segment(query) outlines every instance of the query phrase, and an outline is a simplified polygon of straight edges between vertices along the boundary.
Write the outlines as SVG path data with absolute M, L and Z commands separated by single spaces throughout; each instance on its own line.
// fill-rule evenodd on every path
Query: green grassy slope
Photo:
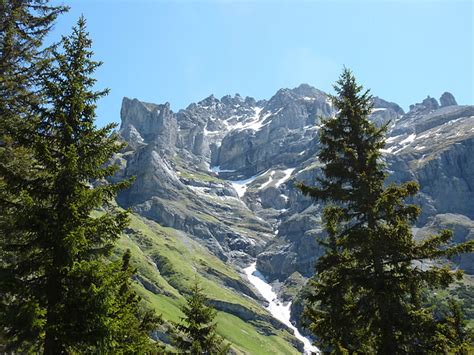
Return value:
M 202 246 L 184 234 L 171 228 L 165 228 L 156 223 L 135 215 L 131 215 L 131 224 L 119 241 L 116 251 L 117 258 L 126 248 L 132 250 L 132 262 L 137 267 L 138 275 L 137 290 L 148 306 L 154 309 L 168 322 L 179 322 L 181 315 L 180 307 L 184 302 L 184 297 L 196 276 L 209 299 L 220 301 L 243 308 L 247 314 L 251 314 L 255 319 L 243 320 L 234 314 L 219 311 L 217 318 L 217 332 L 231 343 L 234 350 L 242 354 L 299 354 L 298 350 L 290 343 L 295 340 L 289 332 L 271 324 L 269 313 L 250 297 L 244 295 L 236 290 L 240 285 L 245 286 L 239 274 L 231 267 L 210 253 Z

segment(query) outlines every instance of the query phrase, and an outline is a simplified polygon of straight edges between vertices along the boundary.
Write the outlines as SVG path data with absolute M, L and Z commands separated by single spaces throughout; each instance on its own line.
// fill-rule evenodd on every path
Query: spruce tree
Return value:
M 59 14 L 67 10 L 66 7 L 48 5 L 48 0 L 1 0 L 0 5 L 0 115 L 1 119 L 0 124 L 1 146 L 4 150 L 8 143 L 16 145 L 29 143 L 33 129 L 32 125 L 35 117 L 36 109 L 41 102 L 43 97 L 40 82 L 43 71 L 51 61 L 49 55 L 50 47 L 42 48 L 44 38 L 49 32 L 55 20 Z M 4 168 L 5 161 L 1 160 L 2 173 L 7 173 L 9 169 Z
M 473 251 L 473 241 L 450 247 L 451 232 L 445 231 L 418 243 L 412 238 L 411 225 L 416 219 L 420 211 L 418 207 L 404 201 L 418 192 L 418 185 L 414 182 L 385 186 L 386 171 L 381 151 L 385 144 L 386 126 L 376 127 L 368 118 L 372 108 L 372 98 L 368 91 L 363 90 L 349 70 L 345 69 L 335 87 L 337 96 L 331 98 L 337 111 L 336 117 L 324 120 L 320 133 L 321 149 L 318 156 L 320 161 L 326 165 L 322 168 L 324 176 L 318 179 L 316 186 L 298 185 L 304 194 L 327 203 L 324 213 L 324 222 L 328 237 L 325 243 L 328 252 L 317 261 L 315 277 L 309 282 L 313 289 L 307 299 L 306 316 L 312 321 L 310 326 L 322 349 L 337 353 L 352 352 L 364 352 L 386 354 L 434 351 L 446 345 L 440 337 L 439 326 L 431 309 L 422 306 L 421 295 L 423 290 L 447 286 L 462 275 L 461 271 L 452 271 L 447 267 L 432 266 L 422 267 L 423 261 L 443 259 L 461 252 Z
M 176 327 L 184 334 L 176 339 L 176 347 L 185 353 L 196 354 L 227 354 L 230 345 L 224 344 L 222 339 L 216 334 L 216 324 L 214 320 L 216 316 L 216 311 L 212 308 L 206 305 L 207 300 L 196 278 L 191 290 L 187 302 L 180 310 L 184 313 L 183 322 Z
M 45 0 L 1 0 L 0 5 L 0 291 L 0 340 L 7 350 L 27 351 L 33 349 L 41 331 L 42 312 L 30 291 L 36 286 L 36 279 L 32 273 L 38 260 L 29 249 L 25 248 L 26 241 L 34 230 L 31 222 L 32 215 L 31 211 L 35 211 L 32 195 L 45 181 L 46 174 L 35 161 L 32 146 L 36 125 L 39 121 L 38 108 L 45 98 L 40 82 L 45 69 L 52 59 L 48 55 L 50 48 L 42 48 L 44 38 L 48 33 L 57 16 L 67 9 L 61 6 L 50 6 Z
M 127 213 L 114 208 L 112 200 L 118 191 L 128 186 L 130 182 L 106 183 L 101 181 L 115 172 L 116 166 L 107 165 L 108 160 L 123 147 L 112 133 L 115 123 L 99 129 L 94 126 L 96 101 L 107 94 L 108 90 L 93 91 L 96 80 L 91 76 L 101 64 L 92 60 L 91 42 L 85 28 L 85 20 L 81 17 L 71 36 L 62 38 L 60 49 L 54 51 L 55 65 L 51 67 L 44 83 L 49 100 L 42 113 L 40 137 L 36 147 L 41 163 L 52 176 L 46 197 L 49 202 L 43 218 L 37 226 L 40 235 L 41 249 L 48 251 L 44 259 L 46 302 L 46 310 L 44 350 L 48 355 L 97 346 L 106 342 L 105 348 L 112 349 L 119 340 L 125 340 L 126 336 L 119 334 L 113 325 L 119 324 L 132 333 L 136 331 L 147 337 L 147 328 L 137 329 L 141 325 L 134 320 L 137 300 L 132 289 L 122 282 L 122 287 L 116 295 L 110 282 L 115 282 L 107 270 L 105 257 L 109 255 L 114 243 L 128 222 Z M 92 212 L 99 207 L 103 210 L 101 216 L 92 216 Z M 121 309 L 117 314 L 117 305 L 110 300 L 117 296 Z M 124 269 L 121 274 L 131 276 L 130 272 Z M 112 345 L 107 345 L 108 338 L 112 340 Z M 124 260 L 125 269 L 129 260 Z M 134 339 L 142 341 L 144 337 Z M 73 309 L 74 317 L 70 316 Z
M 156 352 L 161 349 L 158 344 L 150 342 L 149 333 L 155 329 L 161 322 L 161 317 L 156 316 L 152 311 L 143 309 L 140 296 L 138 296 L 133 288 L 132 279 L 137 270 L 131 266 L 131 251 L 127 250 L 120 261 L 113 264 L 110 268 L 110 273 L 111 277 L 108 278 L 109 288 L 113 291 L 110 298 L 111 304 L 108 311 L 108 315 L 112 321 L 110 327 L 111 331 L 106 343 L 103 347 L 104 352 L 131 354 L 141 354 L 145 353 Z
M 123 147 L 112 132 L 114 124 L 101 128 L 94 126 L 96 103 L 108 90 L 94 91 L 95 80 L 92 75 L 101 63 L 92 60 L 91 42 L 85 29 L 85 20 L 81 18 L 70 37 L 63 37 L 61 43 L 52 52 L 52 61 L 41 73 L 42 102 L 35 109 L 38 115 L 32 122 L 28 137 L 28 172 L 36 171 L 22 196 L 21 212 L 26 220 L 14 219 L 14 211 L 2 215 L 2 223 L 13 219 L 16 224 L 3 230 L 2 245 L 7 247 L 2 255 L 2 284 L 8 291 L 8 295 L 2 294 L 2 337 L 8 341 L 7 350 L 26 351 L 42 351 L 46 354 L 59 354 L 73 352 L 110 352 L 114 349 L 127 351 L 148 349 L 148 332 L 157 319 L 141 312 L 137 298 L 127 278 L 132 274 L 129 264 L 129 256 L 125 257 L 121 268 L 107 261 L 114 243 L 128 222 L 127 212 L 118 210 L 113 203 L 113 198 L 119 190 L 128 186 L 130 181 L 108 184 L 104 180 L 115 172 L 116 167 L 108 165 L 109 158 Z M 12 191 L 6 183 L 1 190 L 7 195 Z M 21 291 L 15 293 L 15 286 Z

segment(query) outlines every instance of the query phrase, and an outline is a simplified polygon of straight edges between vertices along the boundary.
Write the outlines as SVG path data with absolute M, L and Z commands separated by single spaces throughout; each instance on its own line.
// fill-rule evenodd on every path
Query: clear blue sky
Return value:
M 452 0 L 440 1 L 356 1 L 342 0 L 328 1 L 157 1 L 78 0 L 62 2 L 72 7 L 70 12 L 60 18 L 50 38 L 55 40 L 61 34 L 67 34 L 81 13 L 86 17 L 96 59 L 104 61 L 104 66 L 97 72 L 98 87 L 110 87 L 111 94 L 99 102 L 98 125 L 113 121 L 119 122 L 121 99 L 125 96 L 155 103 L 170 102 L 172 109 L 176 111 L 212 94 L 219 98 L 224 95 L 237 93 L 259 99 L 271 97 L 279 88 L 296 86 L 303 82 L 330 92 L 344 65 L 352 69 L 359 81 L 375 95 L 398 103 L 405 109 L 412 103 L 420 101 L 428 95 L 438 98 L 445 91 L 453 92 L 459 104 L 474 104 L 474 64 L 473 2 Z

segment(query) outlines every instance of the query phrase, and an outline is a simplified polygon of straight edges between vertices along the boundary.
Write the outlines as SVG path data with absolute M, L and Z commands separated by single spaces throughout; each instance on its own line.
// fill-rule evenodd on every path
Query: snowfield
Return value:
M 267 283 L 263 276 L 256 268 L 256 261 L 243 270 L 244 271 L 250 282 L 270 304 L 265 308 L 276 318 L 293 330 L 296 338 L 303 342 L 304 346 L 304 354 L 319 353 L 319 349 L 313 345 L 310 340 L 302 335 L 299 331 L 290 321 L 290 312 L 291 302 L 285 304 L 279 301 L 276 294 L 272 289 L 271 285 Z

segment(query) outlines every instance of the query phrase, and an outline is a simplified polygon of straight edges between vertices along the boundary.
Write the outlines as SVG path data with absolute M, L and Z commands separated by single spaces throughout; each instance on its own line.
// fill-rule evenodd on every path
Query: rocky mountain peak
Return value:
M 457 103 L 454 97 L 451 93 L 447 92 L 445 92 L 441 95 L 440 100 L 441 107 L 443 107 L 457 105 Z
M 175 114 L 171 111 L 169 103 L 161 104 L 155 104 L 143 102 L 136 99 L 123 98 L 121 112 L 121 122 L 120 134 L 128 141 L 131 146 L 135 145 L 146 144 L 153 142 L 167 149 L 171 149 L 175 146 L 177 133 L 177 124 Z
M 427 98 L 422 101 L 422 104 L 426 109 L 431 110 L 435 110 L 439 108 L 439 104 L 437 100 L 435 98 L 431 98 L 428 94 Z
M 329 103 L 328 99 L 328 95 L 322 91 L 315 88 L 307 84 L 302 84 L 297 87 L 292 89 L 286 89 L 288 88 L 278 90 L 276 94 L 269 100 L 269 105 L 273 107 L 286 105 L 296 100 L 325 102 Z
M 198 102 L 198 105 L 204 107 L 212 107 L 220 103 L 220 102 L 217 98 L 216 99 L 212 93 L 211 95 L 204 99 Z
M 157 105 L 124 98 L 121 112 L 122 118 L 121 136 L 129 143 L 129 149 L 119 158 L 122 176 L 136 175 L 137 180 L 133 187 L 120 195 L 122 205 L 163 224 L 192 235 L 221 259 L 244 264 L 258 255 L 258 269 L 270 277 L 284 279 L 296 271 L 305 276 L 311 275 L 317 250 L 316 237 L 322 233 L 319 227 L 321 206 L 302 196 L 293 185 L 292 181 L 314 182 L 320 172 L 320 165 L 315 157 L 319 148 L 318 134 L 320 118 L 334 115 L 334 110 L 325 93 L 306 84 L 292 89 L 281 89 L 268 101 L 228 94 L 219 100 L 212 95 L 176 113 L 171 112 L 169 104 Z M 451 94 L 445 92 L 440 99 L 441 107 L 436 99 L 428 97 L 405 114 L 399 105 L 374 96 L 371 120 L 381 124 L 391 122 L 384 153 L 393 181 L 418 180 L 422 186 L 418 202 L 424 208 L 419 224 L 423 226 L 439 213 L 455 213 L 473 219 L 474 179 L 473 161 L 474 153 L 474 106 L 458 106 Z M 463 267 L 473 259 L 459 263 Z
M 454 96 L 449 92 L 444 92 L 439 99 L 439 104 L 436 99 L 431 97 L 428 95 L 421 103 L 417 103 L 410 105 L 410 109 L 411 113 L 422 112 L 428 112 L 436 110 L 443 107 L 452 106 L 456 106 L 458 105 Z
M 390 102 L 380 98 L 381 97 L 374 96 L 373 99 L 373 106 L 375 109 L 380 108 L 390 109 L 394 111 L 396 113 L 400 115 L 404 115 L 404 110 L 397 104 L 393 102 Z
M 303 83 L 304 84 L 301 84 L 297 87 L 291 90 L 294 93 L 300 96 L 305 97 L 310 97 L 315 98 L 323 96 L 326 97 L 327 95 L 323 92 L 307 84 Z
M 428 112 L 432 111 L 437 110 L 440 106 L 438 102 L 435 98 L 433 98 L 428 95 L 421 103 L 417 103 L 410 105 L 410 111 L 415 112 Z

